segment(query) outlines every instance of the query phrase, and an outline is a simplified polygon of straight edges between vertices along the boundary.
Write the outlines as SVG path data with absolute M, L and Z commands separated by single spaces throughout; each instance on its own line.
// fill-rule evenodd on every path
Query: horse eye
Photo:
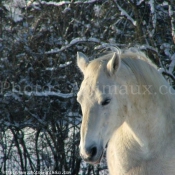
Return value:
M 102 104 L 100 105 L 104 106 L 109 104 L 111 100 L 110 99 L 106 99 L 100 103 Z

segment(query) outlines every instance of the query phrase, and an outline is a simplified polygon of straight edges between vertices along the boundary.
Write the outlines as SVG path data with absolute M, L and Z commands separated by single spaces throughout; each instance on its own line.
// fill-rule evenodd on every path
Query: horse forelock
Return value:
M 111 53 L 105 54 L 105 55 L 91 61 L 90 62 L 88 66 L 87 65 L 87 69 L 85 75 L 88 74 L 90 74 L 94 76 L 94 75 L 98 75 L 100 73 L 98 72 L 103 70 L 105 73 L 106 69 L 106 65 L 110 58 L 112 58 L 113 52 L 109 52 Z

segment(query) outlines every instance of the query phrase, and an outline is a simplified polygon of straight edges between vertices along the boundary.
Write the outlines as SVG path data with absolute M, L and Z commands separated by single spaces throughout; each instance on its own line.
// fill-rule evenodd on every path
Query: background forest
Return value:
M 73 0 L 69 1 L 15 0 L 1 0 L 0 3 L 0 174 L 10 171 L 22 171 L 29 175 L 33 171 L 58 171 L 66 174 L 79 175 L 77 174 L 88 175 L 108 174 L 105 157 L 100 165 L 94 167 L 86 164 L 81 159 L 79 155 L 79 132 L 81 120 L 81 111 L 79 106 L 76 101 L 76 96 L 80 83 L 82 79 L 82 75 L 76 65 L 76 55 L 77 51 L 85 52 L 92 59 L 100 52 L 113 46 L 124 48 L 135 46 L 145 52 L 160 69 L 159 70 L 167 79 L 174 88 L 175 84 L 175 0 L 99 0 L 79 1 Z

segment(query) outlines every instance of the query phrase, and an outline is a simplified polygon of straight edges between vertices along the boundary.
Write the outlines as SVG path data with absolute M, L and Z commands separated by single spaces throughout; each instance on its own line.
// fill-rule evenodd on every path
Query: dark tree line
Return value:
M 81 120 L 81 111 L 79 106 L 76 101 L 76 96 L 82 76 L 76 65 L 76 54 L 78 50 L 85 53 L 92 59 L 100 52 L 113 46 L 124 48 L 135 46 L 139 48 L 147 54 L 158 66 L 169 82 L 174 86 L 175 82 L 174 68 L 175 64 L 175 2 L 172 0 L 163 1 L 155 0 L 113 0 L 107 1 L 103 0 L 85 1 L 41 1 L 37 0 L 29 1 L 20 1 L 4 0 L 0 2 L 0 173 L 8 171 L 22 171 L 29 175 L 31 171 L 55 171 L 66 172 L 73 175 L 82 174 L 107 174 L 105 159 L 100 165 L 95 167 L 85 164 L 81 159 L 79 155 L 79 132 Z

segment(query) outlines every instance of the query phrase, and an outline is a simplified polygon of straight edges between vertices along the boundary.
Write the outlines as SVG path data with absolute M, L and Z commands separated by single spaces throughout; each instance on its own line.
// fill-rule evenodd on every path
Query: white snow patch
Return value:
M 77 112 L 69 112 L 68 115 L 70 117 L 78 117 L 76 116 L 81 117 L 83 117 Z
M 46 70 L 51 71 L 53 71 L 57 69 L 53 67 L 52 67 L 47 67 Z
M 74 96 L 74 94 L 72 93 L 66 93 L 68 94 L 55 92 L 50 91 L 36 92 L 33 91 L 33 92 L 24 91 L 24 94 L 28 96 L 32 96 L 31 95 L 39 97 L 48 96 L 55 96 L 65 98 L 69 98 Z
M 5 6 L 9 12 L 8 15 L 8 17 L 12 18 L 14 22 L 18 22 L 22 20 L 23 20 L 23 16 L 21 10 L 21 9 L 15 7 L 10 5 L 5 5 Z
M 72 8 L 67 7 L 61 12 L 65 14 L 66 13 L 72 10 L 70 9 Z
M 161 68 L 158 69 L 158 72 L 162 73 L 165 72 L 165 69 L 161 67 Z
M 71 41 L 70 44 L 73 45 L 79 42 L 81 42 L 87 39 L 84 37 L 82 38 L 76 38 Z
M 139 49 L 144 50 L 149 49 L 157 53 L 158 53 L 158 50 L 155 48 L 149 45 L 148 45 L 144 44 L 146 45 L 141 45 L 139 48 Z
M 51 50 L 46 52 L 46 54 L 52 54 L 57 53 L 61 50 L 57 48 L 53 48 L 55 49 L 51 49 Z
M 151 13 L 153 14 L 155 11 L 154 4 L 154 0 L 149 0 L 148 3 L 150 5 Z
M 14 22 L 18 22 L 22 20 L 23 20 L 23 16 L 22 11 L 21 9 L 26 7 L 26 1 L 24 0 L 6 0 L 8 1 L 4 2 L 4 5 L 8 11 L 8 17 L 12 18 Z
M 50 1 L 48 2 L 44 1 L 40 1 L 41 4 L 49 5 L 60 6 L 67 4 L 71 4 L 69 3 L 71 2 L 67 1 L 56 2 Z
M 72 93 L 65 93 L 50 91 L 49 90 L 47 91 L 37 92 L 39 91 L 28 91 L 24 90 L 22 93 L 22 91 L 12 90 L 14 91 L 7 92 L 3 95 L 6 96 L 11 96 L 17 100 L 20 101 L 21 99 L 17 96 L 19 95 L 34 96 L 39 97 L 54 96 L 64 98 L 70 98 L 74 96 L 76 94 Z
M 95 5 L 94 8 L 94 10 L 95 16 L 100 17 L 101 15 L 101 9 L 99 5 Z
M 144 0 L 140 0 L 137 2 L 137 6 L 139 6 L 143 1 L 144 3 Z
M 63 68 L 71 64 L 72 62 L 73 61 L 69 61 L 64 64 L 60 64 L 59 67 L 62 68 Z
M 134 26 L 138 25 L 137 24 L 137 23 L 129 14 L 116 3 L 120 11 L 121 11 L 121 15 L 126 17 L 129 21 L 131 21 Z
M 91 42 L 95 42 L 99 43 L 101 41 L 99 39 L 92 37 L 88 39 L 84 38 L 86 37 L 80 37 L 82 38 L 79 37 L 74 39 L 70 42 L 70 45 L 73 45 L 79 42 L 88 42 L 86 41 Z
M 101 41 L 99 39 L 95 38 L 91 37 L 93 38 L 89 38 L 88 41 L 93 42 L 99 43 Z
M 172 75 L 173 73 L 174 68 L 175 70 L 175 55 L 174 53 L 171 57 L 171 62 L 169 66 L 169 70 L 168 70 Z

